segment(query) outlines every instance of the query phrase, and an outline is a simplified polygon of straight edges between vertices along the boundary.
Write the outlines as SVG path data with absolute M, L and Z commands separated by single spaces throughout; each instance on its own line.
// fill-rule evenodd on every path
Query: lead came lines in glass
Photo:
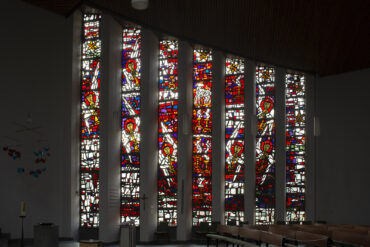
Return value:
M 212 187 L 211 183 L 212 167 L 212 114 L 211 110 L 212 104 L 212 52 L 208 50 L 199 49 L 194 51 L 193 56 L 193 121 L 192 125 L 193 131 L 193 179 L 192 186 L 193 196 L 192 202 L 193 212 L 193 225 L 197 226 L 202 222 L 211 223 L 212 207 Z
M 305 76 L 297 73 L 287 73 L 286 78 L 286 212 L 286 221 L 304 221 L 306 217 L 305 212 L 305 143 L 306 112 L 305 99 Z
M 99 227 L 99 172 L 100 130 L 100 95 L 101 51 L 101 42 L 100 35 L 101 15 L 95 14 L 84 13 L 82 21 L 82 39 L 81 94 L 81 125 L 80 132 L 81 136 L 80 151 L 80 227 L 89 228 L 94 228 Z
M 225 139 L 226 143 L 225 158 L 226 163 L 225 166 L 225 220 L 226 224 L 233 222 L 237 225 L 244 221 L 244 167 L 245 163 L 244 150 L 244 141 L 245 133 L 244 122 L 245 118 L 244 99 L 244 83 L 245 79 L 244 70 L 244 60 L 227 58 L 225 65 L 226 69 L 225 86 L 225 110 L 226 120 Z
M 140 134 L 141 92 L 141 29 L 138 27 L 127 27 L 123 31 L 122 58 L 122 103 L 121 130 L 122 140 L 121 163 L 121 222 L 129 222 L 133 221 L 136 226 L 139 226 L 140 206 L 140 142 L 141 138 Z
M 256 149 L 256 199 L 255 222 L 257 224 L 273 224 L 275 216 L 275 117 L 274 113 L 275 97 L 275 69 L 271 67 L 260 65 L 256 65 L 256 104 L 257 126 Z
M 177 226 L 177 191 L 178 187 L 177 178 L 178 131 L 178 75 L 177 71 L 178 63 L 178 41 L 164 40 L 160 42 L 159 73 L 160 80 L 159 83 L 159 113 L 158 154 L 159 159 L 158 166 L 158 222 L 166 222 L 171 226 Z

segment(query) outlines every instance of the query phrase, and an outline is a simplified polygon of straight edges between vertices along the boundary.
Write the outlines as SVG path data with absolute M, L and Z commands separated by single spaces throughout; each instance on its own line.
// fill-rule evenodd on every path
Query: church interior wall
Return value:
M 370 120 L 369 111 L 370 105 L 367 88 L 369 83 L 370 69 L 366 69 L 347 73 L 319 78 L 316 83 L 317 91 L 317 114 L 320 124 L 320 134 L 316 139 L 317 149 L 316 166 L 316 219 L 322 219 L 333 224 L 345 223 L 364 224 L 370 224 L 369 207 L 370 203 L 369 182 L 368 182 L 370 170 L 369 161 L 367 157 L 370 135 L 367 129 Z
M 71 45 L 71 38 L 68 19 L 30 5 L 20 0 L 3 2 L 0 17 L 0 24 L 2 32 L 0 43 L 2 47 L 0 97 L 2 113 L 0 128 L 1 151 L 0 156 L 1 169 L 0 174 L 0 227 L 4 233 L 11 233 L 11 238 L 20 238 L 21 227 L 20 212 L 21 201 L 25 201 L 26 209 L 26 217 L 24 221 L 26 238 L 33 238 L 33 225 L 42 222 L 52 222 L 59 225 L 60 237 L 66 237 L 70 236 L 68 228 L 70 217 L 68 210 L 71 194 L 68 189 L 70 181 L 68 170 L 70 162 L 67 158 L 67 150 L 70 146 L 66 132 L 68 128 L 68 102 L 71 95 L 67 75 L 71 65 L 70 56 L 68 50 Z M 49 149 L 50 156 L 45 156 L 46 162 L 35 163 L 37 156 L 33 153 L 39 151 L 45 147 Z M 14 158 L 2 149 L 8 146 L 20 151 L 21 158 Z M 41 174 L 36 178 L 31 172 L 41 168 Z M 25 172 L 19 173 L 17 168 L 24 168 Z M 26 132 L 25 127 L 36 128 Z M 28 126 L 27 119 L 33 121 Z

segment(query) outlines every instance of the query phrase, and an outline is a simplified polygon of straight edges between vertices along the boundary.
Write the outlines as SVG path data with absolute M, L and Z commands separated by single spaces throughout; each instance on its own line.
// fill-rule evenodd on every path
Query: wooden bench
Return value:
M 268 231 L 268 229 L 270 225 L 250 225 L 252 226 L 247 226 L 250 228 L 259 230 L 264 231 Z
M 234 245 L 235 243 L 237 246 L 248 247 L 258 247 L 260 246 L 252 243 L 249 243 L 249 242 L 238 239 L 233 238 L 229 238 L 227 243 L 229 242 L 230 243 Z M 225 245 L 228 246 L 227 244 Z
M 296 242 L 296 229 L 291 227 L 288 225 L 271 225 L 268 231 L 270 232 L 284 236 L 286 242 L 291 244 L 295 244 Z
M 248 241 L 252 241 L 257 244 L 259 245 L 261 241 L 261 231 L 256 229 L 254 229 L 247 227 L 242 227 L 239 231 L 239 236 L 243 239 Z
M 226 235 L 228 234 L 228 230 L 226 225 L 219 224 L 216 229 L 216 233 L 212 233 L 206 234 L 207 242 L 207 246 L 211 245 L 210 244 L 211 239 L 214 239 L 216 242 L 216 246 L 218 246 L 218 242 L 221 241 L 226 241 L 227 237 Z
M 246 227 L 230 227 L 229 230 L 229 234 L 233 237 L 232 239 L 228 239 L 228 243 L 229 242 L 233 244 L 233 247 L 235 243 L 238 246 L 248 246 L 246 247 L 259 246 L 255 244 L 248 241 L 249 240 L 251 240 L 251 238 L 255 237 L 256 234 L 258 234 L 258 240 L 260 239 L 259 234 L 260 231 L 258 230 L 253 229 L 249 229 Z M 248 236 L 249 236 L 249 238 L 245 237 Z
M 355 225 L 353 229 L 355 230 L 359 230 L 366 231 L 369 233 L 370 229 L 370 226 L 362 225 Z
M 261 231 L 260 234 L 261 238 L 261 242 L 266 244 L 267 247 L 270 246 L 283 246 L 285 241 L 283 236 L 279 234 L 277 234 L 270 232 L 265 231 Z
M 333 231 L 332 233 L 331 240 L 332 238 L 334 244 L 341 246 L 348 246 L 346 245 L 355 246 L 370 246 L 370 237 L 368 234 L 364 234 L 348 231 Z
M 216 240 L 216 246 L 218 246 L 218 243 L 221 241 L 226 243 L 226 247 L 230 243 L 234 245 L 248 247 L 257 247 L 259 246 L 254 244 L 243 240 L 239 238 L 240 234 L 240 231 L 244 228 L 233 226 L 221 225 L 217 225 L 217 233 L 211 233 L 206 235 L 207 239 L 207 246 L 211 245 L 210 244 L 210 240 L 212 239 Z
M 333 242 L 335 246 L 370 246 L 370 226 L 362 225 L 329 225 L 315 224 L 313 225 L 258 225 L 238 227 L 234 226 L 218 225 L 217 228 L 217 233 L 207 234 L 207 245 L 208 247 L 211 239 L 215 239 L 217 247 L 219 241 L 225 242 L 227 247 L 229 243 L 238 246 L 245 246 L 249 247 L 261 245 L 262 242 L 268 246 L 295 246 L 299 245 L 325 247 L 330 246 Z
M 332 232 L 337 231 L 345 231 L 351 233 L 367 235 L 368 234 L 368 230 L 352 228 L 348 227 L 338 226 L 329 226 L 328 229 L 328 231 Z
M 298 244 L 307 244 L 311 246 L 323 247 L 327 247 L 329 242 L 329 237 L 324 235 L 313 233 L 301 231 L 297 231 L 296 234 L 296 240 Z
M 226 235 L 229 237 L 226 240 L 226 247 L 228 246 L 228 243 L 232 243 L 234 247 L 235 244 L 239 245 L 240 240 L 239 239 L 239 227 L 235 226 L 226 226 Z
M 331 236 L 331 232 L 328 230 L 326 226 L 319 225 L 303 226 L 303 225 L 298 228 L 295 228 L 299 231 L 307 232 L 317 234 L 323 235 L 329 237 Z

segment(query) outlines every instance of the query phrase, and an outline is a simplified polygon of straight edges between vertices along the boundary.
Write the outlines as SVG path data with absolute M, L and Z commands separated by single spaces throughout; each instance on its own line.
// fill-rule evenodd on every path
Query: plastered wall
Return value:
M 52 222 L 60 226 L 60 237 L 70 236 L 68 211 L 70 194 L 66 189 L 70 180 L 67 169 L 70 163 L 66 151 L 69 145 L 66 133 L 68 121 L 67 105 L 70 97 L 70 85 L 66 82 L 71 63 L 68 56 L 68 48 L 71 44 L 70 27 L 68 19 L 30 5 L 20 0 L 3 1 L 0 13 L 0 25 L 1 35 L 0 42 L 1 52 L 0 69 L 1 73 L 0 86 L 0 102 L 2 114 L 0 124 L 0 142 L 1 146 L 0 159 L 0 226 L 3 232 L 11 233 L 11 238 L 19 238 L 21 229 L 20 212 L 20 205 L 22 200 L 26 203 L 25 237 L 30 239 L 33 235 L 33 225 L 42 222 Z M 34 153 L 45 147 L 49 147 L 50 151 L 45 163 L 35 163 L 36 156 Z M 21 151 L 21 158 L 13 159 L 2 149 L 6 146 Z M 28 172 L 47 167 L 37 178 Z M 25 173 L 18 173 L 18 168 L 25 168 Z
M 370 184 L 369 180 L 370 164 L 368 157 L 370 132 L 368 132 L 370 116 L 369 110 L 370 106 L 368 89 L 370 81 L 370 69 L 367 69 L 338 75 L 323 77 L 317 80 L 317 114 L 320 121 L 320 134 L 316 139 L 317 146 L 316 169 L 316 219 L 325 220 L 329 223 L 347 223 L 370 224 L 370 214 L 369 210 L 370 200 Z

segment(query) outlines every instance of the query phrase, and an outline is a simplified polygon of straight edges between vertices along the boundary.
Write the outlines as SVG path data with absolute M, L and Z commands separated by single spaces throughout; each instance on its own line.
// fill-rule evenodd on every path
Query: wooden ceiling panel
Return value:
M 65 16 L 69 15 L 81 2 L 81 0 L 22 0 L 24 1 L 32 4 L 49 10 Z
M 86 5 L 100 9 L 113 15 L 119 20 L 127 20 L 151 28 L 156 31 L 217 49 L 239 56 L 298 70 L 326 75 L 346 72 L 370 67 L 369 54 L 370 37 L 368 32 L 370 25 L 370 0 L 353 0 L 349 1 L 325 0 L 224 0 L 149 0 L 149 9 L 142 11 L 137 11 L 132 8 L 129 0 L 23 0 L 40 7 L 45 8 L 65 16 L 73 12 L 77 6 Z

